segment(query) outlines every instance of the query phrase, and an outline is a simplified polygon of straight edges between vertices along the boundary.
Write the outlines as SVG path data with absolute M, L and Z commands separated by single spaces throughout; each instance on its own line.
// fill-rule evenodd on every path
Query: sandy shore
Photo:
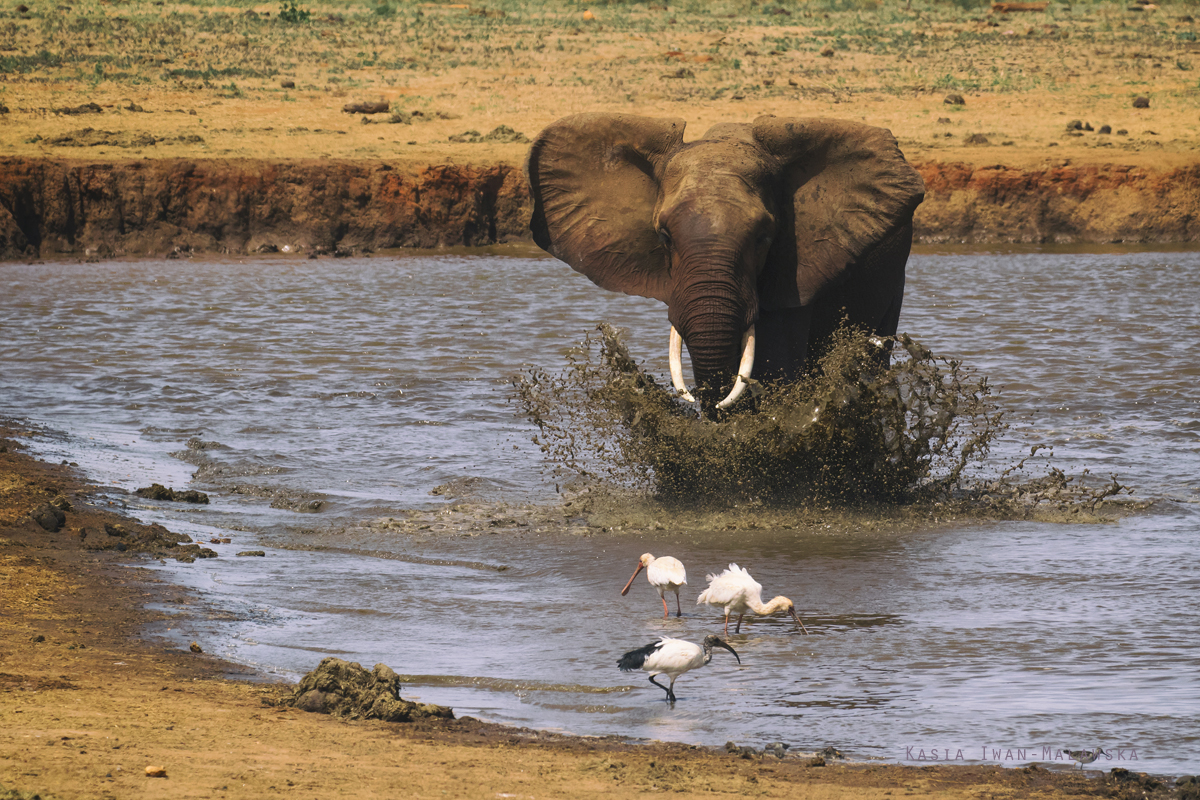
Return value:
M 636 797 L 656 790 L 711 797 L 737 796 L 855 798 L 919 795 L 941 798 L 1028 797 L 1142 797 L 1145 791 L 1167 797 L 1168 785 L 1121 774 L 1061 769 L 926 765 L 850 765 L 831 760 L 821 766 L 810 754 L 747 757 L 678 744 L 626 744 L 612 738 L 571 737 L 503 727 L 469 719 L 391 723 L 341 720 L 277 705 L 291 688 L 261 681 L 241 668 L 146 635 L 147 626 L 161 618 L 146 606 L 162 601 L 187 602 L 179 589 L 156 581 L 135 556 L 113 549 L 94 549 L 106 524 L 135 528 L 137 523 L 113 514 L 71 467 L 41 463 L 21 453 L 21 430 L 0 431 L 0 637 L 0 797 L 84 798 L 295 797 Z M 52 501 L 66 507 L 62 529 L 50 532 L 29 515 Z M 147 777 L 146 767 L 163 767 L 166 778 Z

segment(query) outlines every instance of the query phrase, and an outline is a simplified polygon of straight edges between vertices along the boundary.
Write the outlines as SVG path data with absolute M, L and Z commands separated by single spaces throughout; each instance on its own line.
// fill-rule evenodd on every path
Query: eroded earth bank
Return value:
M 421 168 L 378 161 L 183 159 L 104 162 L 11 157 L 0 161 L 0 256 L 10 260 L 64 257 L 166 256 L 179 254 L 276 252 L 335 254 L 394 248 L 473 246 L 529 241 L 530 195 L 521 166 L 504 163 L 481 166 L 438 165 Z M 928 192 L 916 215 L 916 239 L 923 243 L 1200 243 L 1200 165 L 1157 168 L 1116 163 L 1074 165 L 1066 160 L 1033 167 L 926 161 L 917 163 Z

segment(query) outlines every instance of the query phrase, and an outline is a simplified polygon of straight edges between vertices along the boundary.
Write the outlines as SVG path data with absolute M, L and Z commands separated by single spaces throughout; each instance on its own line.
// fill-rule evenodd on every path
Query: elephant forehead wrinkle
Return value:
M 760 194 L 765 183 L 760 176 L 738 164 L 710 163 L 702 167 L 698 166 L 674 178 L 679 187 L 687 186 L 707 189 L 711 191 L 734 186 L 755 196 Z
M 765 165 L 764 154 L 756 146 L 725 140 L 701 141 L 687 146 L 676 155 L 667 166 L 667 172 L 690 171 L 706 172 L 718 168 L 724 168 L 743 171 L 750 175 L 762 176 Z
M 701 201 L 689 203 L 684 202 L 664 212 L 661 217 L 676 234 L 677 245 L 681 247 L 689 244 L 697 246 L 739 248 L 745 245 L 747 240 L 764 220 L 769 221 L 771 217 L 767 210 L 759 204 L 721 197 L 706 197 Z

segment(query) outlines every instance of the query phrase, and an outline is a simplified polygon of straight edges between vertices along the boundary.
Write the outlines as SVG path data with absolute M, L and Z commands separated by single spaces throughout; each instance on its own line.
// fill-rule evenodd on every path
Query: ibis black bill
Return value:
M 705 647 L 710 650 L 714 647 L 720 647 L 732 653 L 740 665 L 740 656 L 729 644 L 720 638 L 714 635 L 705 636 L 704 643 Z

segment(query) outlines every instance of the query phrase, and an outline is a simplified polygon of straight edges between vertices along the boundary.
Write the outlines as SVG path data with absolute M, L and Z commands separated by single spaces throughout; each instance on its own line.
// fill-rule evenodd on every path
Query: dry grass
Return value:
M 913 1 L 907 5 L 860 0 L 761 3 L 756 0 L 692 0 L 676 5 L 493 0 L 486 7 L 435 3 L 193 4 L 83 0 L 66 5 L 26 0 L 28 11 L 0 10 L 0 106 L 0 148 L 12 155 L 115 159 L 149 157 L 382 158 L 413 163 L 520 161 L 526 148 L 520 143 L 451 143 L 452 135 L 507 125 L 532 137 L 545 123 L 570 112 L 604 110 L 686 118 L 693 137 L 717 121 L 746 121 L 761 113 L 854 118 L 891 128 L 910 157 L 1024 165 L 1054 157 L 1157 164 L 1195 162 L 1200 137 L 1200 4 L 1172 3 L 1135 12 L 1119 3 L 1053 3 L 1046 12 L 992 14 L 985 4 Z M 413 117 L 390 125 L 388 114 L 371 115 L 373 125 L 340 110 L 345 103 L 382 99 Z M 1067 122 L 1077 119 L 1114 132 L 1068 135 Z M 91 102 L 100 113 L 69 115 L 54 111 Z M 1132 108 L 1136 95 L 1149 96 L 1150 109 Z M 964 106 L 943 103 L 951 92 L 964 96 Z M 983 134 L 988 144 L 967 145 L 970 135 Z

